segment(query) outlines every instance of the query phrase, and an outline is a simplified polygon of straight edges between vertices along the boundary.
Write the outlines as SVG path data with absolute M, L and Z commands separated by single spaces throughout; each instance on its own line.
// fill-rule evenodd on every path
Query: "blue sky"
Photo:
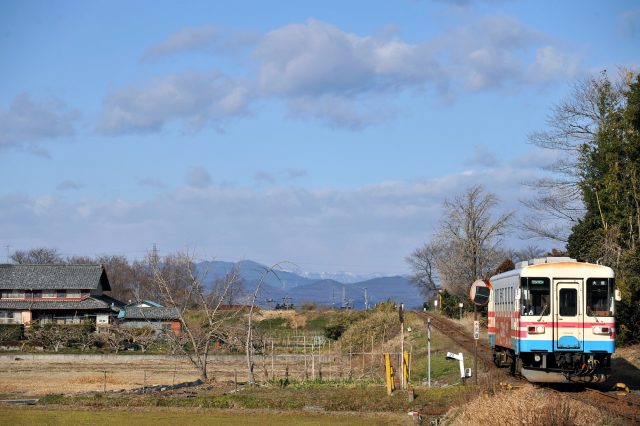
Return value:
M 241 1 L 227 2 L 11 1 L 0 2 L 0 206 L 0 260 L 11 250 L 42 246 L 55 247 L 67 255 L 123 254 L 141 258 L 156 243 L 162 253 L 190 249 L 203 259 L 239 260 L 250 259 L 268 264 L 288 260 L 311 272 L 408 273 L 404 257 L 429 238 L 438 225 L 442 201 L 479 182 L 501 199 L 500 209 L 525 213 L 518 200 L 529 196 L 524 182 L 534 179 L 555 157 L 526 143 L 529 132 L 544 129 L 551 106 L 565 98 L 576 80 L 605 69 L 615 76 L 617 67 L 637 67 L 640 42 L 640 3 L 631 1 L 406 1 Z M 515 228 L 507 242 L 512 246 L 550 243 L 519 240 Z

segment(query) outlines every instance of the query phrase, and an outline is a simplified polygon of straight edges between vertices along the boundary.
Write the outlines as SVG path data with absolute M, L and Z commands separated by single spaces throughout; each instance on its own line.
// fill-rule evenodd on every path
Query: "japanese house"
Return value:
M 110 284 L 104 266 L 99 264 L 79 265 L 58 264 L 36 265 L 0 264 L 0 323 L 14 323 L 28 325 L 34 323 L 76 324 L 90 322 L 98 327 L 110 325 L 123 303 L 105 294 L 111 290 Z

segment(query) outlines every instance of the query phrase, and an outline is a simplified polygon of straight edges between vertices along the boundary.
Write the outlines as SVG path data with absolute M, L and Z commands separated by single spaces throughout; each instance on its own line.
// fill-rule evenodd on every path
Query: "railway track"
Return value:
M 430 319 L 432 326 L 437 329 L 466 350 L 473 353 L 475 348 L 475 340 L 471 332 L 456 322 L 447 318 L 437 315 L 432 315 L 418 311 L 418 316 L 425 320 Z M 496 368 L 493 359 L 492 350 L 488 343 L 478 339 L 478 361 L 483 363 L 486 369 L 494 369 L 502 373 L 505 370 Z
M 628 394 L 624 397 L 583 386 L 564 386 L 560 389 L 544 385 L 536 385 L 595 407 L 631 422 L 631 424 L 640 424 L 640 399 Z M 430 319 L 433 326 L 467 351 L 473 353 L 476 344 L 471 332 L 453 320 L 437 315 L 417 312 L 418 316 L 425 320 Z M 496 367 L 493 361 L 492 349 L 486 342 L 478 340 L 478 360 L 484 364 L 485 369 L 491 369 L 495 372 L 510 378 L 515 378 L 507 370 Z M 519 377 L 520 381 L 524 379 Z
M 631 422 L 630 424 L 640 424 L 640 404 L 627 396 L 621 397 L 594 389 L 582 386 L 574 387 L 569 387 L 562 390 L 556 389 L 552 387 L 537 385 L 538 387 L 545 388 L 551 391 L 595 407 Z

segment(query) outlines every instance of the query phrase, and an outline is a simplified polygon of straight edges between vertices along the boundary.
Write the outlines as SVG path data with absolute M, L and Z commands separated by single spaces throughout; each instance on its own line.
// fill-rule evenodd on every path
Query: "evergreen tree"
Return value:
M 593 82 L 599 96 L 598 110 L 601 118 L 595 138 L 583 144 L 579 157 L 580 177 L 579 185 L 586 215 L 572 228 L 567 247 L 569 254 L 577 259 L 603 263 L 614 268 L 617 278 L 617 286 L 622 290 L 623 300 L 618 306 L 618 334 L 621 341 L 640 341 L 640 251 L 638 246 L 640 242 L 640 74 L 628 72 L 621 102 L 612 102 L 612 85 L 607 78 Z

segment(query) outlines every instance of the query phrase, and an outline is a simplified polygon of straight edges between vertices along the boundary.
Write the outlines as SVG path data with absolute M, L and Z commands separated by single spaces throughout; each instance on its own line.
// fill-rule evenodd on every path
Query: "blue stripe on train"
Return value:
M 584 344 L 585 348 L 585 352 L 600 352 L 615 353 L 615 347 L 614 340 L 607 340 L 605 341 L 585 341 Z
M 516 353 L 523 352 L 534 352 L 538 351 L 553 352 L 553 340 L 535 340 L 521 339 L 518 346 L 517 339 L 512 339 L 512 344 L 516 348 Z M 584 353 L 599 352 L 613 353 L 615 350 L 614 340 L 610 340 L 606 341 L 584 341 Z M 557 351 L 569 351 L 571 350 L 562 348 Z

